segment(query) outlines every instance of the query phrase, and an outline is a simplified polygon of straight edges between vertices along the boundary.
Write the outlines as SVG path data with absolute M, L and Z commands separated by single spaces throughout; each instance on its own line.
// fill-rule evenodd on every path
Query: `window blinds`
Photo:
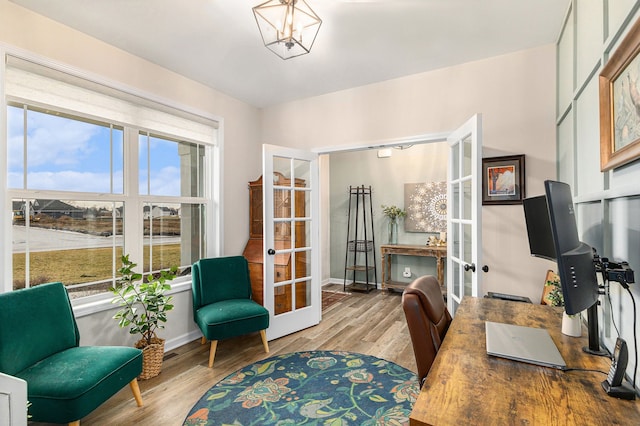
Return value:
M 54 107 L 58 110 L 91 117 L 116 124 L 135 126 L 151 132 L 212 145 L 216 143 L 216 132 L 218 122 L 186 112 L 79 77 L 16 57 L 8 55 L 5 78 L 5 89 L 8 100 L 34 104 L 40 107 Z

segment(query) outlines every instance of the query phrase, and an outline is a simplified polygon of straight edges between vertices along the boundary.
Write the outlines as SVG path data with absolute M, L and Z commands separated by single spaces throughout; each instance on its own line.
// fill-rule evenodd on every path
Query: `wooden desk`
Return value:
M 433 257 L 436 259 L 437 271 L 437 278 L 441 287 L 446 288 L 446 283 L 444 283 L 444 267 L 447 251 L 447 246 L 408 245 L 381 245 L 382 273 L 381 289 L 384 290 L 388 288 L 397 288 L 403 290 L 408 283 L 395 281 L 391 281 L 391 259 L 392 255 L 418 256 L 427 257 Z
M 549 306 L 529 304 L 500 300 L 465 297 L 460 305 L 412 411 L 409 425 L 623 425 L 638 424 L 640 420 L 640 403 L 608 397 L 600 385 L 607 375 L 594 372 L 575 371 L 564 372 L 486 355 L 485 320 L 546 328 L 562 354 L 569 368 L 596 369 L 605 372 L 609 371 L 610 359 L 584 354 L 581 348 L 587 344 L 586 329 L 580 339 L 561 335 L 561 309 Z

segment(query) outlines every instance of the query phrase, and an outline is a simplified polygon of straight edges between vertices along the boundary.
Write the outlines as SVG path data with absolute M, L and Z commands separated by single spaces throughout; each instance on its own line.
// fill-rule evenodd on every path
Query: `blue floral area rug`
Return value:
M 311 351 L 278 355 L 248 366 L 231 374 L 207 391 L 191 410 L 183 425 L 279 425 L 314 425 L 333 426 L 356 425 L 408 425 L 411 411 L 419 392 L 418 381 L 414 373 L 391 362 L 371 356 L 356 353 L 337 351 Z

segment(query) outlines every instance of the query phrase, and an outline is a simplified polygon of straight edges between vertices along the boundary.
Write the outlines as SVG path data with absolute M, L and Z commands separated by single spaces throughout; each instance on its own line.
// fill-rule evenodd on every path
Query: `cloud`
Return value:
M 59 172 L 35 172 L 29 173 L 27 177 L 28 183 L 29 189 L 87 192 L 110 193 L 110 174 L 106 173 L 65 171 Z M 114 193 L 122 193 L 122 176 L 120 172 L 119 174 L 114 175 Z M 21 181 L 18 186 L 21 187 Z
M 168 166 L 156 171 L 152 170 L 150 180 L 150 195 L 180 196 L 181 192 L 180 175 L 180 169 L 173 166 Z M 146 182 L 144 182 L 145 193 L 146 191 Z
M 50 169 L 52 165 L 61 166 L 82 164 L 97 148 L 103 140 L 95 138 L 106 131 L 108 136 L 108 128 L 101 126 L 71 119 L 33 111 L 27 111 L 27 129 L 28 167 L 32 170 L 46 164 Z M 23 164 L 24 140 L 24 110 L 14 107 L 8 107 L 8 165 L 10 170 L 21 169 Z M 109 139 L 107 135 L 106 142 L 108 148 Z
M 48 165 L 65 166 L 82 164 L 83 160 L 87 159 L 96 148 L 94 145 L 100 140 L 92 141 L 94 137 L 98 136 L 104 127 L 65 118 L 29 111 L 27 128 L 28 164 L 30 169 L 46 164 Z

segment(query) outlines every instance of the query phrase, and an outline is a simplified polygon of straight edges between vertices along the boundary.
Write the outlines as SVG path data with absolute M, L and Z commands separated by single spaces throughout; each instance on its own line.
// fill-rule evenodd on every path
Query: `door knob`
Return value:
M 476 269 L 475 264 L 465 264 L 464 266 L 464 270 L 467 271 L 472 270 L 470 271 L 475 272 Z
M 270 248 L 269 250 L 268 248 L 267 254 L 270 255 L 275 255 L 276 253 L 276 251 L 274 249 Z

